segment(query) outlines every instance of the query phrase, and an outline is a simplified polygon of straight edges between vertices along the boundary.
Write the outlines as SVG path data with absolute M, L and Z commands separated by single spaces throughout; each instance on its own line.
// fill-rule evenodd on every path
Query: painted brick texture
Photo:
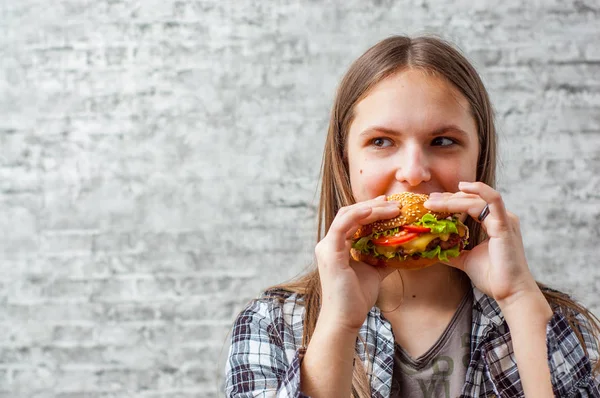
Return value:
M 315 236 L 317 182 L 329 110 L 335 88 L 349 63 L 373 43 L 391 34 L 437 33 L 458 44 L 478 67 L 496 106 L 501 156 L 499 187 L 510 209 L 520 216 L 530 265 L 538 279 L 571 293 L 600 316 L 600 269 L 596 255 L 600 232 L 600 11 L 597 1 L 505 1 L 496 3 L 461 1 L 282 1 L 155 0 L 143 2 L 116 0 L 40 2 L 0 0 L 0 397 L 219 397 L 228 330 L 235 314 L 263 288 L 301 273 L 311 262 Z

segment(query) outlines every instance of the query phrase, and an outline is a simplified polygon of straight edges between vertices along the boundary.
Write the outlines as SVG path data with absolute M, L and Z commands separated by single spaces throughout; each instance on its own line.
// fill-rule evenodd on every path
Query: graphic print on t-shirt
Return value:
M 435 358 L 430 362 L 432 365 L 427 367 L 431 369 L 431 377 L 422 377 L 429 373 L 425 369 L 420 372 L 412 369 L 413 376 L 418 382 L 423 398 L 436 398 L 440 397 L 447 398 L 451 398 L 450 386 L 455 370 L 455 364 L 453 359 L 450 356 L 442 355 Z M 456 369 L 460 374 L 464 375 L 468 366 L 470 359 L 470 355 L 468 351 L 462 357 L 462 359 L 456 366 L 462 366 L 464 369 Z M 469 349 L 470 343 L 470 333 L 464 333 L 462 337 L 463 344 L 461 348 L 465 348 Z M 461 381 L 459 377 L 459 382 Z
M 466 373 L 470 360 L 471 314 L 471 297 L 465 297 L 449 324 L 438 340 L 427 352 L 417 359 L 412 359 L 400 345 L 396 345 L 396 352 L 394 362 L 393 380 L 390 397 L 394 398 L 401 397 L 436 398 L 455 398 L 460 396 L 465 381 Z

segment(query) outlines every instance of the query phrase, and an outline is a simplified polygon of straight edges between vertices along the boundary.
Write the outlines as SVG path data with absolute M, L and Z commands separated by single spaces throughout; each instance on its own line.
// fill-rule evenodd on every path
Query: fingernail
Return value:
M 433 192 L 429 194 L 429 199 L 432 200 L 436 200 L 442 198 L 442 193 L 437 192 Z
M 462 187 L 467 187 L 473 184 L 472 182 L 462 181 L 461 182 L 460 181 L 458 185 L 460 189 Z
M 386 195 L 381 195 L 375 198 L 377 200 L 382 200 L 386 198 Z

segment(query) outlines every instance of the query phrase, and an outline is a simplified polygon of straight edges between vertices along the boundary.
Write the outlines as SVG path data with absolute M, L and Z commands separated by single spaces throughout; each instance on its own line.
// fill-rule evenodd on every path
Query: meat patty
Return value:
M 439 245 L 442 250 L 446 250 L 454 247 L 458 245 L 462 240 L 458 234 L 454 233 L 449 236 L 449 239 L 446 241 L 442 241 L 439 237 L 433 240 L 426 246 L 426 251 L 432 250 Z

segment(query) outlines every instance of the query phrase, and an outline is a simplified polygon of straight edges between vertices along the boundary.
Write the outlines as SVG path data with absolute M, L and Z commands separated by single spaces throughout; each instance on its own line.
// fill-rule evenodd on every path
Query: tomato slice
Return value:
M 407 231 L 412 232 L 416 232 L 421 233 L 430 232 L 431 230 L 430 228 L 422 226 L 414 225 L 404 225 L 402 228 Z
M 373 244 L 380 246 L 394 246 L 402 244 L 412 240 L 418 237 L 419 235 L 418 233 L 410 232 L 402 230 L 398 234 L 391 236 L 382 236 L 376 239 L 372 240 Z

